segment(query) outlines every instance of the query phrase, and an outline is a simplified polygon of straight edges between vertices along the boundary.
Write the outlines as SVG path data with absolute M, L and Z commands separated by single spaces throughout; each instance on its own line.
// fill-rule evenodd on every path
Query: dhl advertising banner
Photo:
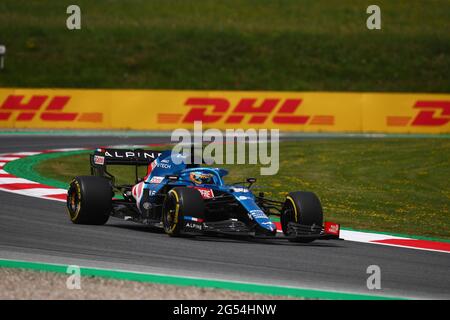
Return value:
M 170 130 L 178 128 L 192 128 L 194 121 L 202 121 L 204 128 L 216 128 L 220 129 L 235 128 L 277 128 L 283 131 L 324 132 L 379 132 L 402 133 L 450 133 L 450 94 L 412 94 L 364 93 L 289 92 L 207 91 L 133 90 L 88 90 L 56 89 L 12 89 L 0 89 L 0 128 L 64 129 L 97 129 Z

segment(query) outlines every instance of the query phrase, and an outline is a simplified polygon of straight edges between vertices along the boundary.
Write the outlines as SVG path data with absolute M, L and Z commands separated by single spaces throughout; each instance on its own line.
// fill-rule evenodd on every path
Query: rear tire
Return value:
M 165 233 L 171 236 L 180 236 L 184 225 L 184 216 L 190 216 L 203 219 L 205 208 L 203 199 L 199 191 L 193 188 L 181 187 L 176 187 L 169 191 L 163 205 L 162 218 Z
M 67 199 L 67 207 L 70 220 L 75 224 L 98 225 L 103 225 L 108 221 L 112 208 L 112 202 L 113 192 L 110 183 L 106 178 L 94 176 L 80 176 L 74 178 L 71 182 L 68 190 Z
M 294 222 L 299 224 L 311 226 L 313 225 L 322 226 L 323 222 L 323 213 L 321 204 L 319 199 L 313 192 L 298 191 L 289 193 L 284 204 L 281 216 L 281 224 L 283 232 L 286 236 L 289 236 L 288 227 L 289 222 Z M 289 239 L 290 241 L 297 242 L 308 243 L 314 241 L 314 239 Z

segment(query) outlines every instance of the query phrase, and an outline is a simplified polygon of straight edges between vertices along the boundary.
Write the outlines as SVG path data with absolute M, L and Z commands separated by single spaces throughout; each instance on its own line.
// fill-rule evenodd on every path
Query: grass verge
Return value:
M 379 0 L 375 3 L 381 7 L 382 30 L 367 30 L 367 8 L 373 2 L 365 0 L 288 0 L 276 1 L 242 0 L 219 1 L 211 0 L 185 1 L 180 0 L 170 1 L 159 0 L 101 1 L 79 0 L 75 3 L 81 7 L 81 30 L 69 31 L 66 26 L 66 8 L 74 2 L 66 0 L 31 1 L 27 0 L 1 0 L 0 5 L 0 42 L 7 46 L 6 67 L 0 74 L 0 86 L 17 87 L 153 88 L 158 89 L 201 89 L 319 91 L 372 91 L 449 92 L 450 46 L 450 2 L 445 0 L 426 1 L 422 0 L 397 1 Z

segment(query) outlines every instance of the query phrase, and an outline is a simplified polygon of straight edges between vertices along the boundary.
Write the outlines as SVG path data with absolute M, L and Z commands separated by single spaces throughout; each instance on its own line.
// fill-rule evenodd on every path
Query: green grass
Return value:
M 259 167 L 248 165 L 222 166 L 231 170 L 226 182 L 240 181 L 250 176 L 258 178 L 258 184 L 267 196 L 282 200 L 287 191 L 308 190 L 315 192 L 321 199 L 326 219 L 341 223 L 344 227 L 411 234 L 415 235 L 450 239 L 450 140 L 446 139 L 313 139 L 296 142 L 282 142 L 280 148 L 280 172 L 274 176 L 259 176 Z M 35 168 L 41 175 L 67 182 L 74 176 L 89 173 L 88 155 L 83 154 L 48 160 L 41 163 Z M 124 171 L 116 171 L 122 181 L 133 181 L 131 169 L 128 173 Z
M 7 46 L 6 69 L 0 72 L 0 86 L 42 87 L 133 88 L 197 89 L 370 91 L 450 92 L 450 1 L 406 0 L 391 1 L 380 0 L 376 2 L 382 9 L 382 31 L 369 31 L 366 27 L 366 7 L 374 2 L 367 0 L 288 0 L 170 1 L 164 0 L 96 1 L 76 0 L 82 11 L 82 30 L 70 31 L 65 28 L 66 7 L 74 2 L 66 0 L 1 0 L 0 5 L 0 42 Z

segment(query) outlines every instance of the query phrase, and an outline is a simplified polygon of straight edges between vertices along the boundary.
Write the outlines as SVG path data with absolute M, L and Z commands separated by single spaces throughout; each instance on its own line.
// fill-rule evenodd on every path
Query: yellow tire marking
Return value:
M 297 207 L 292 197 L 288 196 L 286 198 L 291 201 L 294 209 L 295 217 L 295 222 L 298 223 L 299 219 L 299 211 L 298 213 Z
M 174 222 L 172 226 L 167 232 L 170 234 L 172 234 L 174 231 L 176 227 L 178 222 L 179 208 L 179 199 L 178 195 L 176 191 L 172 189 L 172 190 L 169 191 L 168 194 L 172 194 L 175 196 L 176 200 L 176 204 L 175 213 Z

